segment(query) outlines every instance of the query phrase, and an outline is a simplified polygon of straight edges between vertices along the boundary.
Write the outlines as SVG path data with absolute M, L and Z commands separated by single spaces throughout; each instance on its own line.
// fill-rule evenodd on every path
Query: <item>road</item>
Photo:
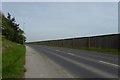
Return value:
M 55 63 L 64 69 L 71 75 L 75 78 L 118 78 L 118 69 L 120 66 L 118 64 L 118 56 L 116 55 L 112 55 L 95 52 L 89 51 L 78 50 L 65 48 L 63 48 L 55 47 L 39 45 L 28 44 L 27 46 L 28 46 L 34 49 L 35 50 L 40 54 L 39 52 L 45 53 L 43 54 Z

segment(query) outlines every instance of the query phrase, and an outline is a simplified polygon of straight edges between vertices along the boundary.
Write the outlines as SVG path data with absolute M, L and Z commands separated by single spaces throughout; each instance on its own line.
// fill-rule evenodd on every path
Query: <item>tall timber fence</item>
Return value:
M 118 49 L 119 47 L 118 43 L 120 39 L 120 34 L 110 34 L 108 35 L 103 35 L 95 36 L 85 37 L 75 38 L 65 39 L 55 40 L 43 41 L 37 42 L 35 43 L 44 45 L 57 46 L 63 46 L 64 47 L 65 46 L 70 47 L 74 47 L 89 48 L 93 48 L 108 49 Z

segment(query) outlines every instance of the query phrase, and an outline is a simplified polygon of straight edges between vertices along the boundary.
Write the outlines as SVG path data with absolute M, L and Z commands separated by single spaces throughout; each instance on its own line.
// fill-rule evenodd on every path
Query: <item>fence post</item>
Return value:
M 64 46 L 64 38 L 62 41 L 62 46 Z
M 72 47 L 74 47 L 74 37 L 72 40 Z
M 90 42 L 90 35 L 88 38 L 88 47 L 89 49 L 91 45 Z

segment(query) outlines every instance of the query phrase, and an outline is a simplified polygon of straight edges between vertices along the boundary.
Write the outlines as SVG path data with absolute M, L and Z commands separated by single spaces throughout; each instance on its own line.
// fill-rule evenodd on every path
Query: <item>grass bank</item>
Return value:
M 2 76 L 2 36 L 0 32 L 0 79 Z
M 22 78 L 24 75 L 24 69 L 25 55 L 25 46 L 18 44 L 14 43 L 3 38 L 2 43 L 2 76 L 3 80 L 5 78 Z

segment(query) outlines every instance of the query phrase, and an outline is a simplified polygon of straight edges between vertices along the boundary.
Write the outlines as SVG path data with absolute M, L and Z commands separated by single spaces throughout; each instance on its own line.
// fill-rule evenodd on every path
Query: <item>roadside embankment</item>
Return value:
M 20 78 L 24 76 L 24 69 L 25 55 L 25 46 L 20 44 L 17 44 L 3 38 L 2 41 L 2 78 Z

